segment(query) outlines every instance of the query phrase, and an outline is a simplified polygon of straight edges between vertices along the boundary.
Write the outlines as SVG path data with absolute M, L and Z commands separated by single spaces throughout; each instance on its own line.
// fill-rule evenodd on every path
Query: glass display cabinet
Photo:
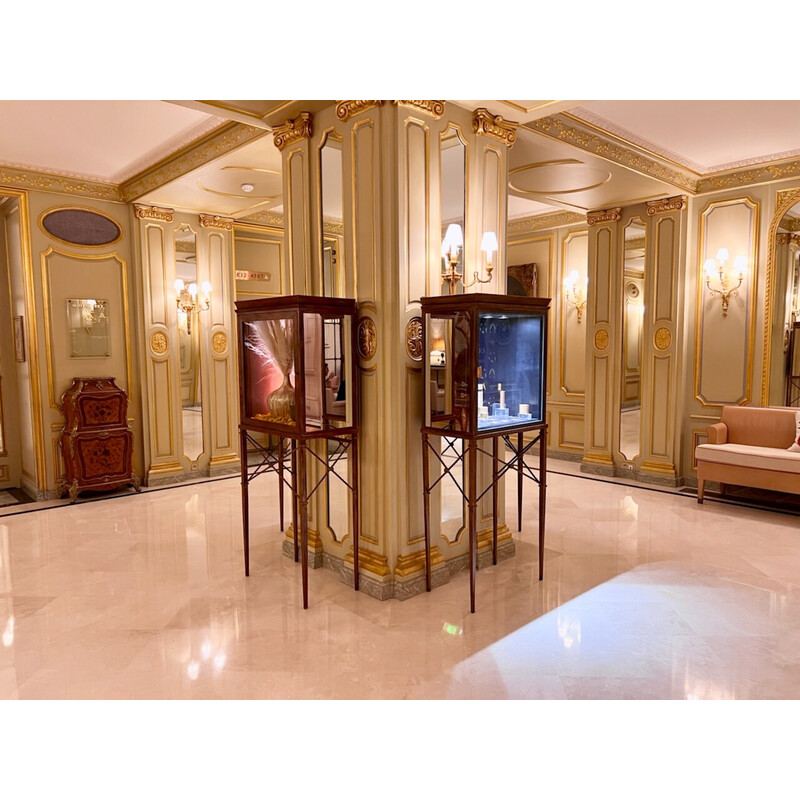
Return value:
M 356 373 L 356 300 L 297 295 L 236 302 L 239 353 L 240 431 L 245 563 L 245 574 L 249 576 L 249 482 L 266 471 L 277 472 L 280 490 L 280 525 L 283 530 L 283 485 L 291 487 L 295 562 L 300 554 L 303 574 L 303 607 L 307 609 L 307 509 L 308 501 L 327 476 L 336 476 L 352 493 L 354 568 L 354 586 L 358 590 L 358 397 Z M 307 488 L 309 459 L 321 465 L 323 474 L 310 493 Z M 349 479 L 344 479 L 333 467 L 344 457 L 349 461 Z M 312 444 L 314 440 L 328 440 L 322 456 Z M 263 445 L 264 434 L 278 441 L 276 446 Z
M 422 298 L 424 381 L 424 416 L 422 429 L 427 589 L 431 590 L 429 518 L 430 492 L 446 476 L 456 483 L 469 509 L 471 611 L 475 611 L 475 573 L 477 565 L 476 503 L 491 489 L 494 513 L 492 559 L 497 564 L 497 483 L 508 471 L 516 470 L 518 487 L 518 529 L 522 528 L 522 478 L 532 478 L 539 486 L 539 580 L 543 578 L 543 556 L 546 460 L 546 364 L 549 299 L 478 293 Z M 459 485 L 452 468 L 446 469 L 431 483 L 429 456 L 432 451 L 441 464 L 440 448 L 431 443 L 431 437 L 463 440 L 459 461 L 466 459 L 463 486 Z M 477 479 L 478 452 L 492 458 L 492 483 L 478 494 Z M 526 464 L 525 455 L 539 443 L 539 476 Z M 491 440 L 491 452 L 485 448 L 484 440 Z M 504 445 L 503 458 L 500 454 L 501 440 Z M 525 442 L 524 433 L 533 432 Z

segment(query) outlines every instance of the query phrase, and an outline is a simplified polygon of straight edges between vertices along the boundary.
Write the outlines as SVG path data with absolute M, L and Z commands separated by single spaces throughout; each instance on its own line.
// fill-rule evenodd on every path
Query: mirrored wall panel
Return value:
M 442 261 L 442 277 L 440 294 L 463 294 L 465 213 L 466 203 L 466 146 L 457 129 L 451 125 L 441 135 L 440 144 L 441 166 L 440 184 Z
M 328 297 L 345 297 L 343 250 L 343 227 L 342 140 L 332 133 L 328 133 L 320 150 L 320 187 L 322 222 L 322 295 Z

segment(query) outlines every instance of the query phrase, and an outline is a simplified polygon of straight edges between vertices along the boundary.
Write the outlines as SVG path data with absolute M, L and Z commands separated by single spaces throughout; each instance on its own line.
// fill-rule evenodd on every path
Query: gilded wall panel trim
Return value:
M 353 240 L 354 244 L 351 255 L 356 297 L 360 301 L 377 301 L 378 281 L 377 277 L 376 200 L 376 189 L 375 182 L 376 168 L 375 125 L 373 120 L 368 118 L 355 123 L 351 132 L 351 185 Z M 359 169 L 361 162 L 366 166 Z
M 212 359 L 212 386 L 214 435 L 212 449 L 215 451 L 232 449 L 233 444 L 232 422 L 230 412 L 230 374 L 229 360 L 225 358 L 217 358 Z
M 769 228 L 767 246 L 768 250 L 765 281 L 765 303 L 762 339 L 761 405 L 766 407 L 769 403 L 769 379 L 771 367 L 771 335 L 772 315 L 776 300 L 776 277 L 777 267 L 775 239 L 781 219 L 791 207 L 800 201 L 800 188 L 777 192 L 774 214 Z
M 672 217 L 659 218 L 655 223 L 655 245 L 654 282 L 655 288 L 652 320 L 654 324 L 660 320 L 673 321 L 674 307 L 675 276 L 677 272 L 677 252 L 675 232 L 677 220 Z
M 430 230 L 429 225 L 430 213 L 428 188 L 430 181 L 430 131 L 427 123 L 408 117 L 404 122 L 403 131 L 404 139 L 403 180 L 405 259 L 405 278 L 406 294 L 403 307 L 407 308 L 427 293 L 428 279 L 427 272 Z
M 506 228 L 508 237 L 533 232 L 575 224 L 585 224 L 587 219 L 585 214 L 574 212 L 562 211 L 529 217 L 517 218 L 509 221 Z M 516 241 L 509 241 L 508 244 L 516 244 Z
M 150 309 L 150 317 L 149 324 L 167 326 L 168 319 L 166 290 L 167 284 L 167 265 L 166 232 L 162 226 L 157 224 L 146 224 L 144 233 L 146 250 L 145 258 L 148 277 L 148 294 Z M 153 290 L 158 286 L 158 291 Z
M 588 410 L 591 418 L 591 432 L 590 447 L 594 450 L 608 451 L 610 447 L 609 437 L 610 423 L 610 412 L 607 394 L 610 366 L 608 356 L 602 356 L 592 355 L 592 402 Z
M 560 335 L 559 386 L 566 397 L 585 397 L 585 384 L 582 391 L 568 385 L 567 372 L 574 357 L 580 365 L 580 371 L 585 381 L 585 323 L 578 323 L 576 313 L 568 309 L 562 287 L 564 281 L 572 267 L 570 251 L 576 245 L 587 248 L 587 260 L 579 253 L 577 258 L 584 263 L 588 271 L 588 230 L 569 232 L 563 239 L 561 251 L 561 272 L 558 292 L 554 291 L 550 294 L 559 298 L 559 325 Z M 582 346 L 582 352 L 578 352 L 578 341 Z M 573 348 L 568 347 L 570 339 L 574 343 Z M 574 348 L 576 353 L 572 354 Z
M 651 360 L 651 385 L 649 419 L 649 432 L 650 456 L 672 459 L 673 454 L 671 445 L 674 410 L 673 389 L 671 378 L 672 368 L 672 356 L 654 356 Z M 662 413 L 657 415 L 656 397 L 663 406 Z
M 364 468 L 367 464 L 374 465 L 379 463 L 378 444 L 378 436 L 365 436 L 360 438 L 359 446 L 360 462 L 360 491 L 362 520 L 361 525 L 360 540 L 380 547 L 379 537 L 380 523 L 379 506 L 381 495 L 378 470 Z M 362 370 L 359 402 L 363 410 L 362 425 L 365 430 L 380 430 L 380 392 L 376 371 L 369 372 Z
M 151 472 L 157 468 L 172 469 L 176 459 L 175 439 L 173 425 L 173 409 L 174 395 L 172 383 L 172 372 L 169 359 L 158 359 L 150 358 L 150 369 L 152 376 L 152 383 L 149 388 L 151 413 L 150 422 L 156 458 L 165 459 L 173 459 L 167 464 L 151 464 Z
M 615 262 L 614 254 L 614 228 L 605 225 L 595 230 L 595 259 L 589 264 L 590 276 L 589 292 L 594 298 L 594 303 L 589 305 L 589 309 L 593 311 L 593 321 L 594 325 L 602 324 L 611 325 L 611 293 L 616 283 L 613 279 L 614 271 L 613 266 Z
M 289 153 L 285 162 L 288 185 L 285 200 L 287 211 L 287 223 L 288 265 L 290 280 L 290 293 L 312 294 L 312 279 L 310 259 L 309 202 L 309 195 L 306 189 L 308 171 L 307 152 L 298 149 Z M 304 283 L 303 287 L 299 287 L 298 272 L 302 275 Z
M 488 145 L 484 147 L 483 159 L 482 224 L 481 230 L 497 232 L 501 231 L 501 213 L 504 220 L 506 199 L 505 182 L 504 154 L 496 146 Z M 496 255 L 496 262 L 491 281 L 484 290 L 504 293 L 507 271 L 504 252 L 506 248 L 502 248 Z M 476 242 L 474 263 L 478 273 L 482 274 L 481 252 L 479 248 L 480 242 Z M 476 286 L 474 291 L 482 291 L 481 286 Z M 468 282 L 470 278 L 466 273 L 464 277 Z
M 732 404 L 746 405 L 751 401 L 755 339 L 755 323 L 758 280 L 758 261 L 759 203 L 748 196 L 742 196 L 725 200 L 709 202 L 700 215 L 697 261 L 697 304 L 695 336 L 695 397 L 702 406 Z M 708 397 L 703 387 L 706 365 L 704 355 L 704 348 L 707 323 L 706 310 L 720 323 L 717 315 L 721 315 L 721 304 L 718 298 L 712 297 L 706 302 L 706 286 L 703 273 L 703 265 L 706 258 L 716 252 L 719 240 L 708 241 L 711 216 L 715 213 L 741 205 L 749 214 L 746 254 L 749 262 L 745 285 L 747 294 L 744 300 L 745 317 L 741 330 L 743 341 L 742 378 L 738 396 Z M 733 332 L 722 339 L 718 336 L 711 337 L 709 347 L 717 345 L 726 348 L 720 354 L 708 353 L 710 364 L 730 363 L 734 343 Z M 728 229 L 743 230 L 742 226 L 730 222 L 726 223 Z M 723 319 L 727 322 L 738 319 L 732 311 Z M 739 254 L 733 252 L 731 259 Z M 724 246 L 732 246 L 727 241 Z
M 561 449 L 582 452 L 584 448 L 584 433 L 585 419 L 584 414 L 573 414 L 558 412 L 558 424 L 557 447 Z M 571 431 L 566 430 L 569 427 Z

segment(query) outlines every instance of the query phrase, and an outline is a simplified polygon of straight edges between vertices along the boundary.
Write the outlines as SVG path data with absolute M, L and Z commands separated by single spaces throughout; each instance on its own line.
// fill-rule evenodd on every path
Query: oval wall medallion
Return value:
M 415 316 L 408 321 L 405 332 L 406 336 L 406 350 L 409 357 L 413 360 L 418 362 L 423 360 L 423 330 L 421 317 Z
M 158 355 L 162 355 L 167 351 L 168 345 L 167 335 L 159 331 L 152 334 L 150 340 L 150 345 L 152 352 Z
M 597 350 L 604 351 L 609 346 L 609 334 L 607 330 L 601 328 L 596 331 L 594 339 L 594 345 Z
M 43 230 L 52 237 L 68 244 L 98 247 L 115 243 L 122 237 L 122 229 L 113 219 L 93 210 L 78 208 L 61 208 L 44 213 L 39 221 Z
M 671 332 L 666 327 L 662 327 L 657 329 L 654 335 L 654 343 L 657 350 L 663 351 L 669 348 L 671 344 Z
M 363 360 L 368 360 L 374 357 L 377 349 L 377 333 L 375 324 L 372 319 L 368 317 L 364 317 L 359 322 L 357 332 L 357 348 L 358 354 Z
M 224 353 L 227 349 L 228 343 L 226 334 L 223 332 L 216 332 L 212 338 L 212 347 L 215 353 L 220 354 Z

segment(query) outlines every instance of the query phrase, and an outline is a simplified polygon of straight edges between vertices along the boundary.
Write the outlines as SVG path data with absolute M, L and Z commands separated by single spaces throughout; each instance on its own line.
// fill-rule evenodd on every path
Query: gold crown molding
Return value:
M 337 220 L 327 219 L 323 219 L 323 232 L 333 235 L 344 236 L 344 223 Z
M 346 101 L 341 101 L 336 104 L 336 117 L 344 123 L 354 116 L 375 107 L 379 107 L 383 104 L 383 100 L 348 100 Z
M 698 181 L 689 174 L 667 166 L 655 159 L 634 151 L 635 145 L 623 146 L 617 145 L 590 131 L 587 126 L 580 123 L 569 121 L 563 115 L 555 115 L 537 119 L 527 123 L 525 127 L 554 139 L 568 143 L 584 151 L 629 168 L 642 174 L 674 185 L 696 195 Z
M 70 195 L 76 195 L 122 203 L 123 199 L 118 186 L 92 181 L 72 178 L 30 170 L 18 170 L 11 167 L 0 165 L 0 184 L 11 188 L 32 190 Z
M 686 205 L 688 199 L 684 196 L 677 196 L 655 201 L 648 201 L 646 204 L 647 207 L 646 212 L 648 216 L 654 216 L 655 214 L 666 213 L 671 211 L 682 210 Z
M 411 108 L 428 114 L 436 119 L 440 119 L 444 115 L 445 105 L 445 101 L 423 100 L 394 100 L 395 105 Z
M 196 245 L 194 241 L 184 241 L 176 240 L 174 244 L 175 244 L 175 251 L 182 253 L 196 253 Z
M 417 363 L 423 360 L 423 330 L 422 319 L 418 316 L 414 316 L 407 322 L 405 330 L 405 346 L 408 357 Z
M 624 247 L 625 251 L 633 250 L 637 250 L 644 249 L 646 245 L 646 237 L 639 237 L 634 239 L 629 239 L 625 241 L 625 245 Z
M 587 222 L 590 227 L 605 222 L 615 222 L 621 219 L 621 207 L 608 209 L 587 213 Z
M 222 217 L 218 215 L 204 214 L 200 214 L 200 226 L 206 228 L 216 228 L 231 231 L 233 228 L 233 220 L 230 218 Z
M 303 139 L 310 139 L 312 135 L 312 114 L 308 112 L 301 112 L 298 116 L 293 119 L 289 119 L 282 124 L 274 128 L 274 143 L 277 148 L 282 151 L 288 146 Z
M 198 167 L 215 160 L 245 144 L 268 134 L 264 129 L 234 122 L 216 129 L 139 174 L 122 183 L 120 189 L 124 201 L 131 201 L 184 175 Z
M 770 165 L 705 177 L 698 181 L 698 192 L 709 192 L 732 188 L 738 188 L 755 184 L 796 177 L 800 176 L 800 159 L 786 162 L 777 162 Z
M 280 227 L 284 226 L 284 214 L 268 211 L 262 211 L 256 212 L 240 219 L 237 222 Z
M 547 214 L 520 218 L 509 221 L 507 227 L 507 234 L 512 235 L 540 231 L 567 225 L 586 222 L 586 215 L 577 212 L 563 211 Z
M 776 244 L 779 245 L 785 245 L 789 243 L 791 234 L 787 233 L 778 233 L 775 238 Z
M 155 206 L 150 206 L 134 204 L 134 213 L 136 218 L 141 219 L 153 219 L 172 222 L 174 217 L 174 209 L 162 208 Z
M 780 222 L 780 227 L 786 231 L 793 232 L 800 231 L 800 219 L 784 216 Z
M 498 115 L 492 115 L 486 108 L 477 108 L 473 114 L 473 132 L 479 135 L 484 135 L 497 140 L 505 144 L 510 148 L 516 141 L 518 123 L 508 121 Z

